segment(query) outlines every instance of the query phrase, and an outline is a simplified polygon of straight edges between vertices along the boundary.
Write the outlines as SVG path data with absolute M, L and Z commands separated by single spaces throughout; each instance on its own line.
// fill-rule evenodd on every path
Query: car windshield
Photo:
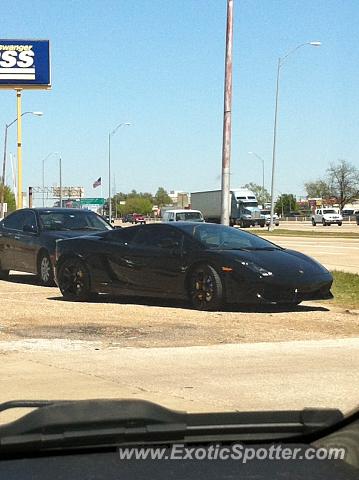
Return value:
M 192 236 L 204 246 L 209 249 L 234 250 L 279 250 L 279 247 L 261 238 L 234 228 L 208 224 L 194 226 Z
M 333 214 L 338 213 L 333 209 L 326 209 L 322 211 L 324 212 L 322 213 L 327 214 Z
M 101 231 L 110 230 L 111 228 L 109 224 L 103 220 L 100 216 L 93 213 L 79 210 L 78 212 L 70 211 L 66 212 L 66 211 L 57 212 L 51 211 L 43 211 L 39 213 L 40 221 L 42 229 L 46 231 L 75 230 L 74 231 L 78 230 Z
M 176 213 L 176 221 L 203 221 L 203 218 L 200 212 L 178 212 L 180 213 Z

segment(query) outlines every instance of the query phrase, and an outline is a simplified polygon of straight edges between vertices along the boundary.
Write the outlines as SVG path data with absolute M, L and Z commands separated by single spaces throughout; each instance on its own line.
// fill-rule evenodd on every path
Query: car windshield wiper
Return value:
M 54 231 L 69 231 L 72 229 L 68 228 L 61 226 L 60 226 L 58 227 L 43 228 L 43 231 L 49 232 Z
M 243 250 L 254 251 L 267 251 L 280 250 L 280 248 L 273 246 L 269 246 L 271 247 L 247 247 L 243 248 Z
M 244 251 L 260 251 L 262 250 L 264 251 L 281 250 L 277 247 L 234 247 L 230 246 L 223 244 L 225 245 L 215 247 L 216 249 L 221 250 L 225 250 Z
M 83 227 L 76 227 L 69 229 L 73 231 L 88 230 L 97 230 L 95 231 L 101 230 L 101 231 L 103 230 L 97 227 L 85 226 L 81 226 Z
M 67 449 L 96 446 L 115 446 L 131 443 L 157 442 L 200 441 L 270 441 L 300 436 L 334 425 L 343 420 L 343 414 L 337 409 L 306 409 L 299 411 L 195 413 L 189 413 L 171 410 L 154 403 L 142 400 L 90 400 L 68 401 L 14 401 L 0 404 L 0 412 L 14 408 L 36 408 L 16 421 L 0 426 L 0 454 L 17 454 L 30 451 L 35 452 L 57 449 Z

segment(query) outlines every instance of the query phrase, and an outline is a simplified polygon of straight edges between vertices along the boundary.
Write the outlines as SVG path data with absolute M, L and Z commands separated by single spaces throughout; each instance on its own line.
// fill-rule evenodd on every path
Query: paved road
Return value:
M 316 231 L 320 232 L 324 231 L 333 232 L 351 232 L 359 234 L 359 227 L 354 220 L 350 222 L 346 221 L 340 227 L 336 225 L 327 226 L 323 227 L 323 225 L 319 224 L 313 228 L 311 222 L 289 221 L 281 221 L 280 226 L 275 228 L 295 230 Z
M 314 238 L 302 237 L 269 236 L 268 239 L 281 246 L 299 251 L 313 257 L 320 262 L 330 270 L 341 270 L 353 273 L 359 274 L 359 239 L 341 238 L 326 238 L 318 237 Z
M 315 227 L 312 226 L 311 222 L 307 221 L 306 222 L 298 221 L 292 220 L 294 221 L 281 221 L 279 227 L 275 228 L 286 229 L 303 231 L 323 232 L 321 231 L 336 232 L 346 232 L 355 233 L 359 235 L 359 226 L 353 221 L 349 222 L 345 221 L 341 227 L 334 225 L 323 227 L 320 223 Z M 123 226 L 127 227 L 133 225 L 130 223 L 122 223 L 122 221 L 116 221 L 115 224 L 117 226 Z M 263 228 L 251 228 L 250 231 L 254 231 L 263 232 Z
M 286 409 L 299 409 L 310 406 L 335 407 L 347 411 L 359 406 L 358 386 L 359 382 L 359 338 L 333 340 L 221 345 L 168 348 L 107 348 L 99 342 L 36 339 L 2 342 L 0 348 L 1 363 L 0 396 L 1 401 L 11 398 L 85 398 L 128 397 L 152 400 L 172 408 L 199 411 Z

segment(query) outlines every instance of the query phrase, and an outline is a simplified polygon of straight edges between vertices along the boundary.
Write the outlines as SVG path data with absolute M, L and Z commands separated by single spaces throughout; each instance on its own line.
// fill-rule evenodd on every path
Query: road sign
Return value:
M 101 206 L 105 204 L 105 199 L 103 198 L 81 198 L 79 201 L 79 202 L 82 206 L 89 205 L 96 205 Z
M 47 89 L 51 88 L 50 70 L 50 49 L 48 40 L 28 40 L 0 39 L 0 88 L 23 89 Z

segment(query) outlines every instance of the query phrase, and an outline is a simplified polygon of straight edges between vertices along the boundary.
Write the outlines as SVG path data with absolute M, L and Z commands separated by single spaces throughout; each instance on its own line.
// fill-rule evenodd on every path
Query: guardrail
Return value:
M 287 222 L 309 222 L 311 221 L 311 217 L 305 216 L 298 216 L 294 217 L 281 217 L 278 219 L 282 222 L 284 221 Z M 356 217 L 355 215 L 351 215 L 353 216 L 343 217 L 343 224 L 344 222 L 349 223 L 356 223 Z

